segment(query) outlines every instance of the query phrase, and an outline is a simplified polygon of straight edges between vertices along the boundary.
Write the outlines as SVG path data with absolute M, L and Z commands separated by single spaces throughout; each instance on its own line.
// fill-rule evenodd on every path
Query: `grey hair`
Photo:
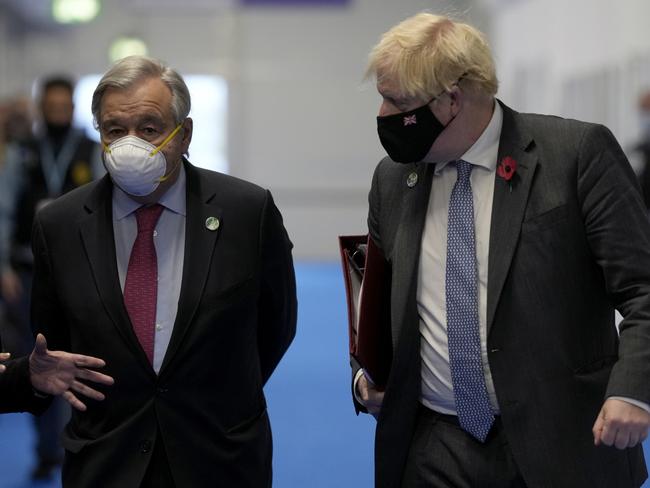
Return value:
M 190 93 L 181 75 L 158 59 L 142 56 L 128 56 L 118 61 L 104 74 L 93 94 L 91 107 L 94 125 L 97 130 L 99 126 L 101 101 L 106 89 L 111 88 L 126 89 L 131 87 L 141 80 L 149 78 L 159 78 L 170 88 L 172 95 L 171 109 L 176 124 L 182 123 L 189 114 L 191 107 Z

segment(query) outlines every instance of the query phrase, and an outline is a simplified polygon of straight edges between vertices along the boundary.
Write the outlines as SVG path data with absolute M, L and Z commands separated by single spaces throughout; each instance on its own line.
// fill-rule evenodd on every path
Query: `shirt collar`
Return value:
M 178 214 L 186 216 L 186 175 L 184 166 L 181 162 L 178 177 L 175 183 L 163 194 L 158 203 L 168 209 Z M 132 199 L 121 189 L 114 184 L 113 199 L 113 215 L 116 220 L 121 220 L 137 210 L 142 204 Z
M 503 110 L 498 102 L 495 99 L 493 113 L 491 119 L 484 131 L 471 147 L 459 158 L 476 166 L 480 166 L 490 171 L 495 171 L 497 163 L 499 142 L 502 128 L 503 118 Z M 452 161 L 436 164 L 434 173 L 438 175 Z

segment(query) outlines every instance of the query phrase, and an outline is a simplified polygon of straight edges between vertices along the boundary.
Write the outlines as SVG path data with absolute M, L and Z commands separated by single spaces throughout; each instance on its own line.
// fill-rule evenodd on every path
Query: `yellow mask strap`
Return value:
M 163 140 L 163 142 L 150 153 L 150 156 L 153 156 L 159 152 L 166 145 L 171 141 L 178 132 L 182 126 L 182 123 L 179 123 L 174 130 L 170 133 L 168 137 Z
M 161 144 L 149 155 L 153 156 L 169 142 L 176 134 L 182 126 L 181 122 L 174 130 Z M 179 161 L 175 167 L 167 174 L 160 177 L 155 181 L 159 182 L 163 182 L 167 180 L 173 174 L 180 163 L 180 158 Z
M 170 178 L 170 177 L 176 170 L 181 163 L 182 160 L 180 158 L 179 161 L 169 173 L 160 177 L 155 180 L 157 182 L 163 182 Z

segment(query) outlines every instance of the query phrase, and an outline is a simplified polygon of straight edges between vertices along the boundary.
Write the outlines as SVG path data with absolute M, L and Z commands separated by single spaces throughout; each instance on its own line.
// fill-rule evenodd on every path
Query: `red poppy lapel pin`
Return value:
M 517 164 L 515 159 L 509 156 L 505 156 L 497 166 L 497 175 L 505 180 L 509 185 L 510 193 L 512 190 L 512 179 L 516 172 L 517 168 Z

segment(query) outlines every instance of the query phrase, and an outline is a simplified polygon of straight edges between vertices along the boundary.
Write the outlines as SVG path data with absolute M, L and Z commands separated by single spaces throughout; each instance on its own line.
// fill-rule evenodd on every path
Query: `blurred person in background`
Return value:
M 13 144 L 19 144 L 25 142 L 31 138 L 32 134 L 32 124 L 31 105 L 30 100 L 26 97 L 18 96 L 8 98 L 0 101 L 0 173 L 2 170 L 7 158 L 7 149 Z
M 6 160 L 0 174 L 0 287 L 6 311 L 6 319 L 0 332 L 5 349 L 18 357 L 30 352 L 34 340 L 29 318 L 33 260 L 31 248 L 31 232 L 35 212 L 61 195 L 90 181 L 101 173 L 101 147 L 86 136 L 82 130 L 73 126 L 73 82 L 66 77 L 55 76 L 45 79 L 40 86 L 38 103 L 39 119 L 33 135 L 26 130 L 30 123 L 16 110 L 9 114 L 5 130 L 10 139 L 6 147 Z M 38 462 L 33 471 L 33 479 L 47 479 L 62 461 L 63 451 L 59 441 L 59 436 L 69 416 L 69 409 L 66 403 L 58 397 L 47 412 L 34 419 L 37 433 L 36 451 Z
M 18 96 L 4 99 L 0 103 L 0 209 L 12 208 L 14 196 L 11 190 L 16 184 L 11 180 L 14 176 L 11 171 L 6 171 L 6 164 L 7 158 L 11 159 L 17 146 L 30 140 L 32 136 L 32 125 L 33 121 L 30 100 L 26 97 Z M 0 344 L 2 335 L 6 335 L 5 340 L 15 352 L 22 352 L 15 349 L 16 334 L 23 334 L 6 318 L 5 304 L 2 297 L 1 274 L 0 269 Z M 0 240 L 9 234 L 8 219 L 3 222 L 0 218 Z M 5 246 L 8 246 L 8 237 L 5 237 Z
M 295 336 L 297 306 L 291 242 L 269 191 L 240 179 L 195 167 L 186 159 L 193 133 L 190 93 L 181 75 L 158 60 L 134 55 L 118 61 L 102 77 L 93 95 L 92 113 L 102 141 L 107 175 L 54 201 L 36 214 L 33 238 L 35 261 L 32 321 L 56 349 L 97 356 L 107 361 L 106 373 L 116 379 L 105 402 L 89 403 L 87 412 L 74 411 L 62 437 L 66 450 L 62 476 L 64 488 L 122 487 L 159 488 L 216 487 L 258 488 L 272 486 L 272 437 L 263 388 Z
M 353 377 L 356 408 L 376 415 L 375 467 L 376 487 L 508 487 L 637 488 L 648 478 L 642 448 L 650 422 L 650 225 L 633 171 L 609 129 L 599 125 L 556 117 L 517 113 L 495 98 L 498 86 L 492 55 L 483 35 L 469 25 L 423 12 L 389 29 L 371 53 L 369 73 L 375 77 L 382 100 L 377 119 L 379 137 L 388 155 L 376 168 L 369 197 L 369 235 L 382 250 L 391 270 L 392 365 L 385 392 L 378 391 L 355 364 Z M 619 335 L 615 323 L 615 309 L 623 314 Z

